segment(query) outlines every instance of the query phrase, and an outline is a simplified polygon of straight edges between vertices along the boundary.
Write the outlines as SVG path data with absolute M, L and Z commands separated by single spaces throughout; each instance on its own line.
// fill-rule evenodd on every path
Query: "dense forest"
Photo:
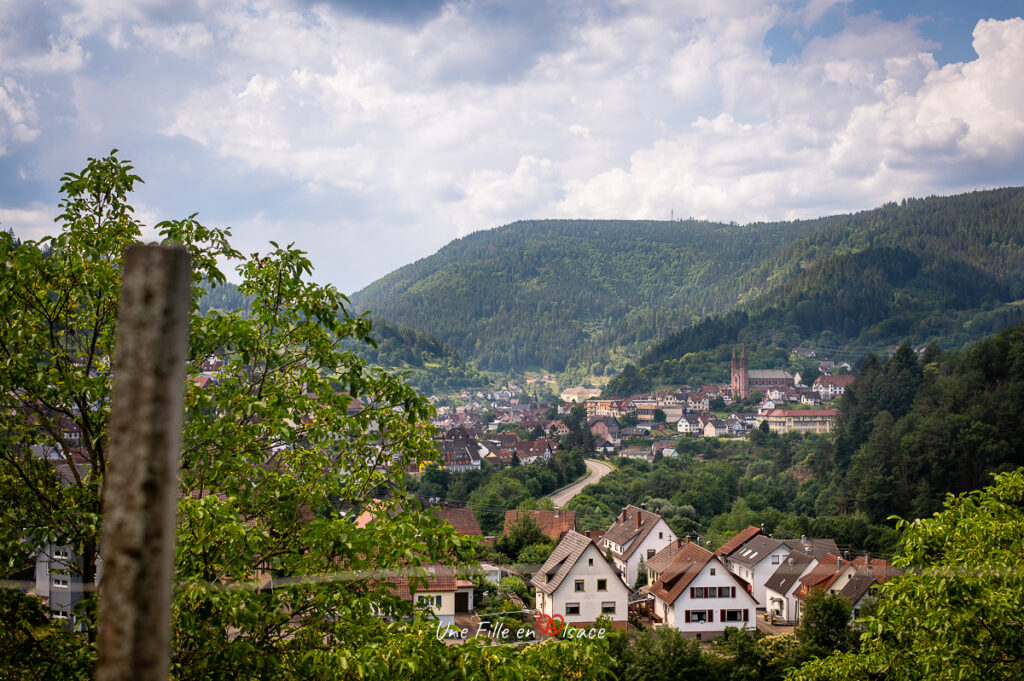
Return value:
M 803 221 L 733 225 L 695 221 L 663 222 L 558 220 L 520 222 L 455 240 L 435 254 L 393 272 L 352 296 L 355 304 L 393 322 L 435 334 L 481 368 L 501 371 L 537 368 L 568 372 L 572 378 L 614 374 L 631 361 L 645 374 L 646 386 L 684 382 L 689 372 L 677 362 L 688 353 L 707 353 L 737 341 L 783 348 L 801 344 L 858 356 L 907 340 L 920 345 L 934 341 L 947 348 L 959 347 L 1023 320 L 1024 277 L 1024 190 L 1015 188 L 903 201 L 860 213 Z
M 1024 324 L 1019 324 L 960 351 L 943 351 L 933 344 L 916 354 L 908 342 L 884 359 L 868 354 L 856 378 L 838 402 L 840 414 L 835 437 L 754 432 L 746 443 L 682 438 L 676 446 L 682 456 L 649 464 L 623 461 L 618 469 L 569 503 L 593 527 L 606 523 L 623 504 L 644 502 L 660 509 L 678 532 L 694 532 L 717 540 L 750 524 L 764 524 L 770 531 L 789 536 L 804 534 L 835 537 L 840 543 L 887 554 L 895 541 L 889 517 L 922 518 L 940 510 L 948 494 L 959 494 L 988 485 L 992 474 L 1014 470 L 1024 462 Z
M 458 352 L 431 334 L 404 327 L 373 317 L 372 336 L 375 345 L 349 340 L 342 341 L 343 347 L 356 353 L 370 365 L 393 371 L 407 372 L 405 381 L 424 394 L 455 392 L 468 388 L 487 387 L 494 383 L 493 378 L 477 370 L 462 360 Z M 248 310 L 252 297 L 243 295 L 234 284 L 226 283 L 215 287 L 208 286 L 206 294 L 200 301 L 200 314 L 216 311 Z

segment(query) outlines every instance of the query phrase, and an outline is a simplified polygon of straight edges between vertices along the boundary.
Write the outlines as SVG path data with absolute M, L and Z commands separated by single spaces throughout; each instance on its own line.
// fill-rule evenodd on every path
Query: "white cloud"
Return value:
M 0 229 L 6 230 L 12 229 L 17 237 L 23 240 L 35 240 L 50 234 L 56 234 L 59 230 L 54 221 L 57 212 L 51 207 L 36 204 L 29 208 L 17 209 L 0 208 Z
M 211 45 L 213 41 L 213 36 L 204 26 L 194 23 L 184 23 L 171 26 L 150 26 L 137 24 L 132 26 L 132 33 L 142 42 L 142 46 L 172 53 L 184 57 L 196 58 L 203 49 Z M 111 35 L 111 44 L 116 47 L 122 39 L 119 32 Z
M 976 187 L 971 167 L 1003 168 L 1007 183 L 1024 181 L 1024 89 L 1019 86 L 1024 55 L 1024 21 L 981 21 L 973 32 L 977 60 L 939 66 L 917 20 L 885 21 L 877 14 L 857 15 L 840 0 L 645 1 L 543 5 L 452 1 L 422 22 L 390 23 L 351 16 L 324 4 L 236 0 L 229 3 L 77 0 L 32 51 L 0 36 L 0 56 L 15 54 L 25 64 L 70 82 L 29 80 L 0 59 L 0 147 L 43 143 L 58 117 L 43 108 L 43 91 L 72 110 L 60 112 L 69 137 L 103 145 L 128 132 L 163 134 L 156 157 L 167 177 L 191 179 L 201 153 L 205 174 L 280 179 L 281 192 L 225 193 L 219 213 L 237 214 L 238 235 L 255 243 L 288 230 L 290 239 L 332 256 L 318 263 L 327 278 L 364 277 L 341 284 L 348 288 L 378 274 L 371 258 L 346 253 L 344 243 L 376 244 L 400 265 L 458 234 L 525 217 L 580 216 L 651 218 L 688 215 L 737 220 L 806 216 L 868 207 L 894 198 Z M 805 32 L 803 49 L 782 63 L 773 63 L 764 39 L 779 26 Z M 844 23 L 834 35 L 812 35 L 828 13 Z
M 35 127 L 37 115 L 31 94 L 22 86 L 10 77 L 0 79 L 0 156 L 6 153 L 9 142 L 22 143 L 32 142 L 39 134 L 40 130 Z

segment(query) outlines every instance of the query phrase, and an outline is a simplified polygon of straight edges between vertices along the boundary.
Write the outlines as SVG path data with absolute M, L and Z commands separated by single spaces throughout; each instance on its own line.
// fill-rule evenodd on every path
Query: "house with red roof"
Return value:
M 751 630 L 756 628 L 755 620 L 758 603 L 747 591 L 744 583 L 728 570 L 716 555 L 694 543 L 678 543 L 672 560 L 648 590 L 654 597 L 652 619 L 664 626 L 675 628 L 686 635 L 705 640 L 721 635 L 728 626 Z M 651 559 L 659 564 L 656 556 Z

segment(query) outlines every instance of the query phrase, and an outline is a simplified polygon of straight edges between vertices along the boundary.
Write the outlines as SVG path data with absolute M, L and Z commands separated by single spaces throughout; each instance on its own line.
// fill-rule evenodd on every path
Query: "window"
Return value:
M 734 591 L 735 587 L 718 587 L 718 598 L 725 598 L 734 597 Z
M 772 556 L 772 565 L 779 565 L 780 563 L 780 556 L 776 554 Z
M 69 579 L 62 577 L 54 577 L 52 581 L 52 586 L 58 588 L 67 588 L 69 585 Z
M 597 579 L 597 591 L 607 591 L 607 579 Z
M 715 576 L 716 574 L 716 568 L 712 567 L 710 569 L 710 574 L 711 576 Z
M 588 561 L 588 566 L 590 566 L 592 567 L 594 563 L 593 564 L 594 559 L 593 558 L 589 558 Z
M 658 538 L 661 539 L 663 539 L 663 532 L 659 532 Z
M 60 619 L 64 620 L 69 618 L 69 611 L 61 609 L 55 612 L 53 616 L 56 619 Z
M 565 615 L 580 615 L 580 605 L 577 601 L 577 603 L 565 603 Z
M 581 579 L 577 579 L 576 582 L 576 590 L 579 591 L 583 591 L 583 580 Z
M 651 558 L 655 555 L 656 551 L 655 549 L 648 549 L 647 552 L 647 559 Z
M 737 609 L 735 610 L 721 610 L 721 620 L 724 622 L 742 622 L 746 621 L 746 611 Z
M 60 559 L 65 560 L 69 558 L 69 555 L 67 550 L 63 548 L 56 548 L 53 553 L 53 557 L 56 559 Z
M 602 602 L 601 609 L 602 614 L 614 614 L 616 611 L 616 604 L 613 600 L 612 602 Z
M 696 623 L 713 622 L 713 611 L 709 610 L 687 610 L 685 613 L 685 622 L 690 623 Z

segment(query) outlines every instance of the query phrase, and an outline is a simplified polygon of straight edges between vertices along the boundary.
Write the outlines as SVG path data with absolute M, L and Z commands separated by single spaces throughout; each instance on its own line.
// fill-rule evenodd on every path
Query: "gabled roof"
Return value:
M 839 550 L 836 542 L 832 539 L 804 539 L 800 540 L 784 540 L 784 543 L 792 549 L 794 553 L 804 553 L 818 560 L 828 554 L 839 555 Z
M 747 566 L 753 566 L 759 563 L 765 558 L 780 547 L 785 546 L 790 549 L 784 542 L 759 534 L 746 543 L 728 558 L 732 561 Z
M 879 582 L 876 578 L 865 571 L 859 571 L 851 577 L 839 592 L 839 594 L 854 604 L 855 604 L 867 593 L 871 586 Z
M 423 587 L 422 582 L 417 582 L 417 591 L 449 591 L 454 592 L 456 588 L 456 572 L 454 568 L 443 566 L 424 566 L 421 570 L 426 570 L 427 585 Z M 404 571 L 393 578 L 384 578 L 384 580 L 393 583 L 394 587 L 391 591 L 395 596 L 407 601 L 411 600 L 412 594 L 410 588 L 411 576 Z M 417 570 L 413 568 L 409 572 Z
M 575 511 L 567 510 L 529 510 L 525 511 L 513 510 L 507 510 L 505 514 L 504 527 L 504 533 L 509 534 L 512 526 L 524 515 L 531 517 L 537 524 L 546 536 L 556 541 L 560 540 L 563 535 L 575 529 L 576 517 Z
M 678 549 L 669 567 L 662 573 L 660 578 L 650 587 L 649 592 L 656 597 L 669 604 L 674 604 L 692 582 L 711 561 L 717 562 L 714 554 L 695 543 L 683 543 Z M 746 584 L 723 566 L 723 577 L 728 577 L 735 581 L 741 591 L 747 593 Z
M 855 380 L 855 376 L 849 374 L 841 375 L 822 375 L 817 378 L 814 383 L 816 385 L 825 386 L 829 385 L 839 387 L 845 387 L 850 385 Z
M 661 518 L 660 515 L 629 504 L 617 517 L 615 521 L 606 531 L 605 538 L 618 545 L 623 546 L 630 543 L 619 555 L 622 560 L 627 560 L 638 547 Z
M 818 564 L 808 573 L 799 579 L 799 583 L 809 589 L 816 587 L 827 589 L 839 574 L 839 564 L 841 559 L 837 555 L 831 554 L 827 554 L 820 559 Z
M 585 551 L 593 542 L 590 538 L 571 530 L 562 539 L 539 571 L 535 573 L 531 579 L 531 583 L 538 589 L 549 594 L 553 593 L 572 569 Z
M 779 567 L 765 583 L 765 588 L 783 594 L 788 593 L 796 584 L 800 576 L 815 559 L 811 555 L 795 550 L 785 558 Z
M 447 508 L 443 509 L 435 507 L 431 509 L 434 515 L 448 522 L 456 531 L 460 536 L 484 536 L 478 523 L 472 508 Z
M 720 547 L 715 553 L 719 556 L 723 556 L 727 557 L 753 538 L 761 534 L 761 528 L 751 525 L 738 533 L 732 538 Z
M 685 545 L 684 541 L 678 540 L 671 543 L 657 552 L 656 554 L 646 561 L 646 566 L 656 573 L 661 574 L 668 568 Z

